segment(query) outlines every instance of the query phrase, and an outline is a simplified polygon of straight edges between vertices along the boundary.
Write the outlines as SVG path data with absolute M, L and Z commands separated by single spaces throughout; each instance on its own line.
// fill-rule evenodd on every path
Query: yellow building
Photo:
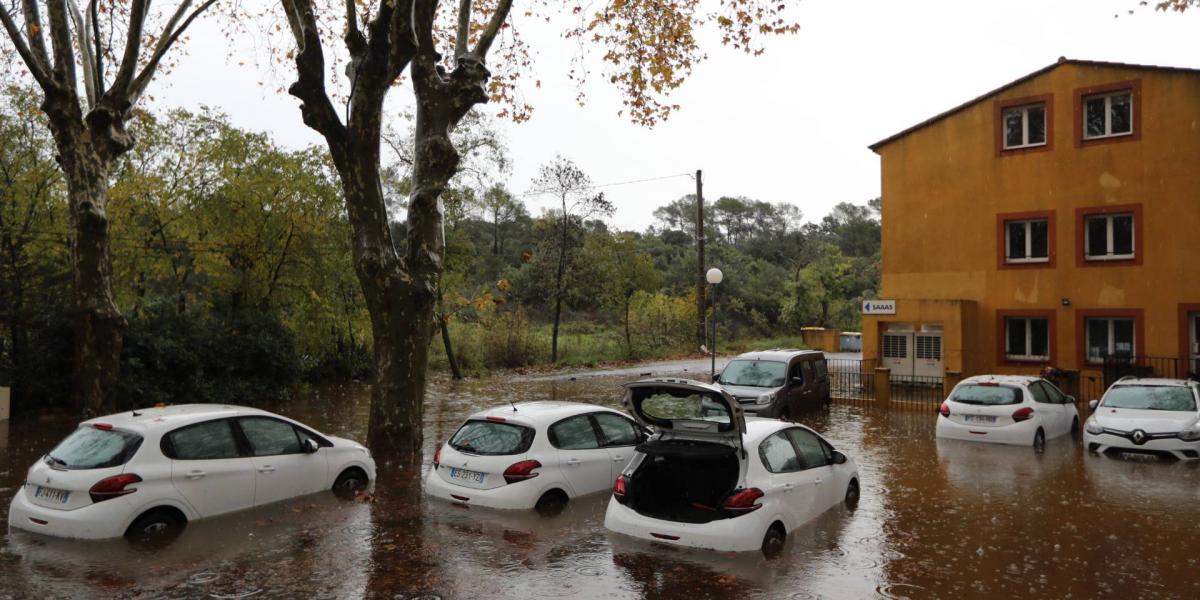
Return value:
M 1177 377 L 1200 365 L 1200 70 L 1063 59 L 870 146 L 882 163 L 882 299 L 895 302 L 864 306 L 863 355 L 899 373 L 922 375 L 1037 372 L 1047 366 L 1087 372 L 1100 369 L 1105 356 L 1154 360 L 1174 366 Z

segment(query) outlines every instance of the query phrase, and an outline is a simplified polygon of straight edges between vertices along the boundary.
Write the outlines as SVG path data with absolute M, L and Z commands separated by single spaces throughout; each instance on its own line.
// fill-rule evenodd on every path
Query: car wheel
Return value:
M 126 538 L 137 543 L 159 544 L 169 542 L 178 536 L 186 525 L 186 519 L 173 510 L 161 509 L 155 509 L 141 515 L 130 525 L 125 534 Z
M 1045 436 L 1044 432 L 1042 428 L 1038 428 L 1035 434 L 1033 441 L 1033 447 L 1035 451 L 1040 453 L 1045 451 Z
M 860 487 L 857 479 L 852 479 L 848 485 L 844 500 L 844 503 L 847 508 L 853 510 L 857 507 L 860 497 Z
M 540 497 L 534 507 L 536 512 L 543 516 L 549 517 L 560 514 L 565 508 L 569 501 L 567 494 L 561 490 L 554 489 L 546 492 Z
M 335 481 L 332 488 L 335 493 L 341 495 L 351 495 L 367 486 L 368 480 L 365 474 L 360 470 L 356 468 L 351 468 L 342 472 Z
M 1073 420 L 1070 431 L 1073 437 L 1078 434 L 1080 429 L 1078 415 L 1072 419 Z
M 761 548 L 763 555 L 768 558 L 772 558 L 776 557 L 782 552 L 786 538 L 786 534 L 782 526 L 778 523 L 774 523 L 766 532 L 764 535 Z

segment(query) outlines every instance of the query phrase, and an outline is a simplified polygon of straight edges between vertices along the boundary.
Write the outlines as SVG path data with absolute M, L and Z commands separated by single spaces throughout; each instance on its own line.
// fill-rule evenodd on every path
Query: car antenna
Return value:
M 508 400 L 513 409 L 513 412 L 517 412 L 517 408 L 511 399 L 511 397 L 509 397 Z
M 141 413 L 137 412 L 137 410 L 135 409 L 131 411 L 131 416 L 136 417 L 142 416 L 141 415 Z

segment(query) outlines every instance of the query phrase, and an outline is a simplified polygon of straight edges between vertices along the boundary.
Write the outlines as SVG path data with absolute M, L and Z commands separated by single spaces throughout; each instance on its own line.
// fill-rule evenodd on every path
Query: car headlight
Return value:
M 769 404 L 775 400 L 776 394 L 775 392 L 761 394 L 757 399 L 756 402 L 757 405 L 765 405 Z
M 1089 419 L 1086 423 L 1085 428 L 1087 432 L 1094 435 L 1103 433 L 1103 427 L 1099 424 L 1093 419 Z
M 1178 435 L 1179 439 L 1185 441 L 1196 441 L 1200 440 L 1200 424 L 1199 424 L 1187 429 L 1180 431 Z

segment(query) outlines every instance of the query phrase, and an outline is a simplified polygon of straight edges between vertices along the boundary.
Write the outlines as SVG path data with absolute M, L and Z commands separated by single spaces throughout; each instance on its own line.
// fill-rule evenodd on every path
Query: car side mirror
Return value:
M 804 382 L 804 381 L 802 377 L 792 377 L 790 381 L 791 385 L 803 386 Z
M 1069 404 L 1076 404 L 1077 401 L 1075 397 L 1070 395 L 1065 395 L 1064 398 L 1064 403 Z
M 846 463 L 847 459 L 846 455 L 844 453 L 835 450 L 832 454 L 832 460 L 833 464 L 842 464 Z
M 1099 403 L 1099 401 L 1094 399 L 1088 402 L 1088 404 L 1090 411 L 1094 412 L 1097 408 Z
M 305 438 L 303 444 L 303 448 L 305 453 L 310 454 L 316 453 L 320 447 L 318 443 L 314 440 L 310 438 Z

